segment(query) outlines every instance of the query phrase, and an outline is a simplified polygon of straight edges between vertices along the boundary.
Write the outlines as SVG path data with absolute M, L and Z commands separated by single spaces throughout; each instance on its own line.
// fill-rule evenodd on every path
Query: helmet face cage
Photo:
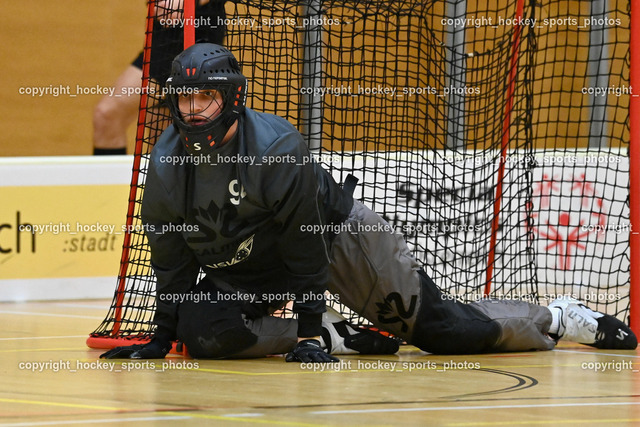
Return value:
M 228 88 L 203 88 L 192 91 L 186 91 L 180 95 L 175 95 L 176 100 L 170 102 L 176 102 L 180 116 L 179 119 L 188 124 L 203 121 L 209 122 L 214 120 L 222 111 L 227 102 L 226 97 Z
M 228 84 L 218 84 L 216 85 L 209 85 L 187 86 L 177 88 L 167 96 L 174 121 L 178 121 L 185 126 L 194 126 L 203 125 L 202 121 L 211 122 L 217 120 L 221 116 L 223 112 L 231 110 L 225 107 L 230 105 L 234 95 L 232 85 Z
M 247 83 L 234 56 L 224 47 L 209 43 L 195 44 L 177 56 L 173 63 L 171 76 L 167 81 L 167 97 L 174 123 L 180 134 L 181 139 L 187 151 L 193 155 L 204 154 L 219 147 L 228 131 L 234 123 L 244 111 Z

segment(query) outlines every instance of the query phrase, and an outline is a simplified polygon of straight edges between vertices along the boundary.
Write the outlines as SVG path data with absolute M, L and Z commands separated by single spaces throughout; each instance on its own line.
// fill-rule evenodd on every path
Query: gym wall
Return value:
M 75 95 L 79 89 L 91 92 L 110 87 L 117 77 L 143 48 L 147 3 L 142 0 L 81 1 L 77 0 L 64 0 L 56 1 L 35 0 L 27 2 L 4 2 L 0 22 L 0 59 L 2 66 L 2 83 L 0 87 L 0 114 L 1 156 L 92 155 L 92 111 L 101 96 L 97 94 L 78 94 L 75 98 L 63 93 L 62 88 Z M 131 154 L 135 134 L 132 126 L 129 150 Z M 26 93 L 34 90 L 47 93 L 33 96 Z

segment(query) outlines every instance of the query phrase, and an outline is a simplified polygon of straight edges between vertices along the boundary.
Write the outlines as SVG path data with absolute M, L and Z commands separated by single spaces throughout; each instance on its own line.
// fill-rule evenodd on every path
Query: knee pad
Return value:
M 202 359 L 217 359 L 230 357 L 248 348 L 257 342 L 258 337 L 246 327 L 240 307 L 225 307 L 221 304 L 209 305 L 184 303 L 179 306 L 178 315 L 177 336 L 186 346 L 191 357 Z
M 484 353 L 491 350 L 500 337 L 501 330 L 499 325 L 481 312 L 442 293 L 424 271 L 420 270 L 422 298 L 412 338 L 409 343 L 425 351 L 436 354 L 465 354 Z

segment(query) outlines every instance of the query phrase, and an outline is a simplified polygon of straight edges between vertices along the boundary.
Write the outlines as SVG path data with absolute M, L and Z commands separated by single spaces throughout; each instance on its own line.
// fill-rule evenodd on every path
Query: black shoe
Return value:
M 597 319 L 598 323 L 598 327 L 596 335 L 596 341 L 590 345 L 599 349 L 617 349 L 632 350 L 637 347 L 637 339 L 633 331 L 625 324 L 613 316 L 609 315 L 605 315 Z

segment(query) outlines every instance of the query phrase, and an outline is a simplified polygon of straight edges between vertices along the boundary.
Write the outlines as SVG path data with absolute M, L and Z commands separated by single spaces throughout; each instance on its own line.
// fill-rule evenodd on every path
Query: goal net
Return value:
M 445 292 L 465 302 L 490 297 L 521 299 L 545 305 L 557 295 L 572 295 L 587 302 L 591 307 L 628 320 L 630 303 L 629 196 L 630 4 L 626 1 L 509 1 L 481 2 L 406 0 L 392 1 L 370 0 L 236 0 L 215 11 L 198 8 L 194 18 L 195 38 L 221 37 L 240 62 L 249 81 L 248 107 L 285 117 L 299 129 L 316 158 L 342 183 L 349 173 L 360 179 L 354 195 L 386 218 L 396 231 L 402 233 L 424 269 Z M 153 331 L 155 285 L 148 248 L 139 215 L 149 153 L 162 130 L 170 124 L 162 93 L 162 77 L 153 77 L 153 69 L 162 69 L 170 52 L 166 17 L 180 30 L 189 22 L 179 10 L 158 7 L 150 1 L 140 116 L 127 222 L 128 228 L 113 303 L 103 323 L 90 335 L 89 346 L 106 347 L 148 338 Z

